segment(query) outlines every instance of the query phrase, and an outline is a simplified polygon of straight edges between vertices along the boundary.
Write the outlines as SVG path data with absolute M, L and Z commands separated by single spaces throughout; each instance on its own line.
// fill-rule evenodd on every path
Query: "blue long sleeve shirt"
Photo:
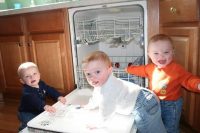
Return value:
M 39 84 L 39 88 L 35 88 L 27 85 L 25 83 L 23 86 L 23 90 L 21 99 L 19 108 L 19 112 L 29 112 L 37 115 L 44 111 L 44 107 L 46 104 L 46 96 L 50 96 L 53 100 L 57 101 L 58 97 L 62 95 L 52 87 L 49 86 L 44 82 L 40 80 Z

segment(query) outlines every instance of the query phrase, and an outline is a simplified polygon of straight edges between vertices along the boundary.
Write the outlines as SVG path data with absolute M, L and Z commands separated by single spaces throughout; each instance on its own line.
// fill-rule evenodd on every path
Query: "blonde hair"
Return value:
M 23 75 L 23 71 L 29 68 L 33 67 L 38 69 L 38 67 L 35 63 L 31 62 L 25 62 L 21 64 L 18 68 L 17 72 L 19 77 L 21 78 Z
M 150 38 L 148 47 L 149 49 L 150 44 L 158 41 L 167 41 L 171 44 L 172 48 L 174 48 L 173 45 L 173 41 L 172 40 L 168 35 L 164 34 L 157 34 L 155 35 Z
M 91 53 L 84 58 L 82 62 L 82 67 L 92 61 L 100 60 L 101 61 L 105 62 L 105 64 L 109 67 L 113 66 L 112 65 L 111 61 L 107 54 L 101 51 L 95 51 Z

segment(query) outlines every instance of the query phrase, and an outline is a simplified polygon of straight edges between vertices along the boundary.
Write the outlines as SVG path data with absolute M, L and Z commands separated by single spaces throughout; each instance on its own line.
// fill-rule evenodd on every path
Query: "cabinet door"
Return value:
M 65 23 L 66 23 L 64 18 L 64 14 L 66 14 L 66 10 L 59 9 L 57 10 L 43 11 L 39 12 L 35 12 L 24 15 L 25 21 L 26 21 L 27 31 L 31 33 L 39 33 L 43 32 L 47 33 L 54 32 L 64 32 L 64 27 Z
M 0 19 L 0 35 L 12 34 L 13 35 L 22 34 L 23 32 L 23 26 L 21 25 L 22 19 L 20 15 L 10 15 L 6 16 L 1 16 Z
M 21 85 L 19 81 L 19 78 L 17 74 L 17 69 L 20 64 L 27 58 L 26 48 L 23 44 L 24 37 L 22 36 L 10 36 L 2 37 L 1 35 L 0 40 L 0 69 L 1 88 L 7 89 L 5 90 L 7 91 L 3 90 L 6 94 L 12 94 L 16 95 L 16 93 L 20 93 L 22 91 L 18 91 L 21 89 Z
M 160 17 L 161 23 L 174 22 L 186 22 L 199 21 L 199 0 L 160 0 Z
M 198 27 L 162 27 L 162 28 L 161 32 L 169 35 L 172 37 L 175 49 L 175 58 L 179 63 L 185 67 L 185 69 L 196 75 L 197 73 L 198 65 L 198 43 L 199 31 Z M 200 102 L 200 101 L 196 101 L 199 96 L 199 94 L 188 91 L 185 89 L 183 89 L 183 96 L 184 100 L 183 111 L 182 113 L 185 121 L 192 126 L 193 126 L 195 118 L 200 118 L 199 112 L 195 109 L 199 107 L 195 103 Z
M 41 75 L 42 80 L 43 80 L 50 85 L 54 87 L 63 93 L 67 93 L 73 89 L 74 85 L 73 72 L 69 70 L 73 70 L 71 66 L 68 64 L 71 64 L 72 60 L 71 58 L 67 58 L 66 46 L 64 40 L 64 36 L 65 37 L 63 33 L 50 33 L 48 34 L 40 34 L 30 35 L 30 43 L 31 59 L 38 65 Z M 71 51 L 70 48 L 69 51 Z

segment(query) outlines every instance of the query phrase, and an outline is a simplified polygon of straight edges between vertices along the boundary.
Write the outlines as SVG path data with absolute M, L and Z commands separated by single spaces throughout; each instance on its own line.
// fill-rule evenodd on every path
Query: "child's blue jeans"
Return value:
M 37 115 L 27 112 L 19 112 L 18 115 L 18 119 L 20 120 L 20 124 L 19 131 L 20 131 L 26 127 L 28 122 L 36 116 L 37 116 Z
M 161 107 L 161 114 L 163 121 L 164 124 L 166 128 L 167 132 L 168 133 L 179 133 L 179 122 L 180 120 L 182 107 L 183 103 L 183 99 L 181 98 L 177 99 L 179 100 L 173 101 L 168 101 L 162 100 L 160 101 Z
M 136 125 L 137 129 L 137 133 L 166 133 L 166 130 L 162 121 L 161 114 L 160 104 L 158 99 L 156 95 L 152 92 L 146 89 L 144 89 L 140 91 L 137 98 L 135 107 L 133 112 L 134 118 L 134 124 Z

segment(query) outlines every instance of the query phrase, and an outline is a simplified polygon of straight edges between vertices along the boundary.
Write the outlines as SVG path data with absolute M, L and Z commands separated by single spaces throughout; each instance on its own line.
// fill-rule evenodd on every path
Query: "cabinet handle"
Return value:
M 170 12 L 173 14 L 175 14 L 177 11 L 178 10 L 174 7 L 170 7 Z
M 29 42 L 28 41 L 27 46 L 31 46 L 31 43 Z
M 23 45 L 19 42 L 17 42 L 18 47 L 19 46 L 21 46 Z

